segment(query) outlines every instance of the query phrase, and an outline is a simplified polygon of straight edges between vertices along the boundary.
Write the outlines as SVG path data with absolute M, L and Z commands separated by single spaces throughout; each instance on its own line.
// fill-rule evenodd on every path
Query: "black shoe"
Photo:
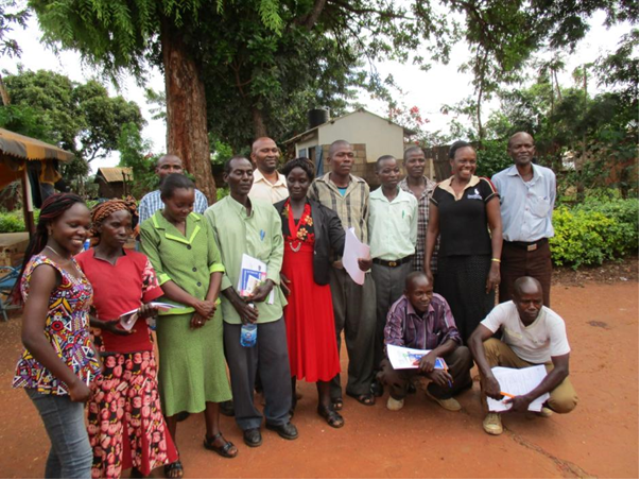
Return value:
M 375 396 L 376 397 L 381 397 L 384 393 L 384 388 L 382 384 L 379 380 L 376 379 L 371 383 L 370 388 L 371 394 Z
M 233 399 L 228 401 L 222 402 L 219 405 L 220 413 L 224 415 L 229 417 L 233 417 L 235 414 Z
M 298 438 L 298 433 L 297 429 L 293 424 L 289 422 L 290 423 L 279 425 L 274 425 L 266 424 L 266 428 L 273 431 L 277 432 L 279 436 L 285 439 L 290 440 L 294 440 Z
M 189 412 L 185 411 L 184 411 L 177 414 L 176 413 L 177 420 L 178 422 L 182 422 L 189 418 L 190 414 Z
M 254 429 L 248 429 L 243 432 L 243 439 L 245 444 L 250 447 L 259 447 L 262 443 L 262 438 L 259 427 Z

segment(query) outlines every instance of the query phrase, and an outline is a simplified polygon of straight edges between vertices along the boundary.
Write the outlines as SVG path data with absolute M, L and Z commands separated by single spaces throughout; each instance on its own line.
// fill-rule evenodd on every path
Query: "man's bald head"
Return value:
M 276 144 L 274 140 L 269 137 L 259 137 L 254 140 L 251 147 L 252 151 L 252 153 L 254 153 L 258 150 L 261 145 L 266 143 L 275 145 Z
M 532 144 L 534 144 L 534 140 L 532 136 L 529 133 L 522 131 L 514 134 L 509 138 L 508 143 L 508 147 L 511 147 L 514 142 L 521 140 L 529 141 Z
M 507 149 L 509 155 L 517 166 L 528 168 L 535 156 L 535 145 L 533 137 L 529 134 L 525 132 L 518 132 L 510 137 Z
M 266 174 L 273 174 L 277 168 L 280 156 L 280 152 L 275 141 L 268 137 L 259 137 L 252 144 L 251 160 L 261 173 Z
M 542 287 L 539 281 L 532 277 L 524 276 L 517 279 L 514 284 L 514 291 L 517 297 L 521 298 L 525 295 L 533 295 L 538 294 L 542 295 L 543 291 Z
M 517 279 L 514 284 L 514 295 L 513 300 L 521 320 L 525 326 L 531 325 L 538 317 L 543 306 L 543 292 L 542 287 L 539 281 L 531 277 L 525 276 Z
M 171 174 L 177 173 L 178 174 L 183 174 L 183 163 L 180 157 L 176 155 L 172 154 L 167 154 L 162 156 L 158 159 L 156 163 L 155 172 L 159 177 L 161 182 L 166 177 Z
M 332 157 L 336 151 L 344 147 L 351 148 L 351 144 L 348 141 L 344 140 L 337 140 L 333 142 L 332 142 L 329 148 L 329 157 Z

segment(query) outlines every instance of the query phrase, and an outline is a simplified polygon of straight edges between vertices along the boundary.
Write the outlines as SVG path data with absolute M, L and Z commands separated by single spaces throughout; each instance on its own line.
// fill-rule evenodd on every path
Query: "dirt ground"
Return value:
M 464 410 L 458 413 L 446 412 L 419 393 L 408 398 L 402 411 L 392 412 L 385 409 L 386 395 L 373 407 L 366 407 L 347 397 L 344 410 L 345 428 L 332 430 L 315 413 L 315 388 L 312 384 L 300 383 L 304 397 L 299 402 L 294 421 L 300 432 L 299 440 L 289 443 L 268 430 L 263 432 L 264 443 L 260 448 L 250 449 L 243 444 L 240 432 L 230 418 L 223 417 L 223 432 L 241 449 L 237 459 L 224 459 L 202 448 L 204 428 L 202 415 L 193 415 L 178 427 L 178 437 L 186 478 L 339 478 L 343 477 L 444 478 L 460 477 L 493 478 L 522 477 L 585 478 L 608 477 L 638 478 L 638 287 L 636 262 L 634 276 L 625 280 L 598 282 L 583 278 L 553 284 L 552 305 L 566 320 L 572 349 L 571 362 L 572 380 L 580 399 L 578 408 L 569 415 L 542 418 L 531 415 L 504 415 L 505 434 L 496 438 L 483 433 L 478 384 L 459 398 Z M 19 318 L 6 323 L 0 322 L 0 450 L 2 454 L 0 476 L 9 478 L 42 477 L 49 443 L 37 413 L 23 392 L 10 388 L 14 366 L 20 351 Z M 342 352 L 344 372 L 346 353 Z

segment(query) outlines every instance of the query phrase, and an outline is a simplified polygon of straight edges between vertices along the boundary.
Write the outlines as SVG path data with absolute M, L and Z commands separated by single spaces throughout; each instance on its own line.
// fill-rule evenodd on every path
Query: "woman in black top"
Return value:
M 429 222 L 427 229 L 425 271 L 429 279 L 433 281 L 430 265 L 436 239 L 440 236 L 440 247 L 438 261 L 438 273 L 433 289 L 445 298 L 450 306 L 459 331 L 465 342 L 479 323 L 494 306 L 495 290 L 500 281 L 500 270 L 499 266 L 502 246 L 502 229 L 499 198 L 495 188 L 488 179 L 475 176 L 476 164 L 476 152 L 470 144 L 459 140 L 452 145 L 449 154 L 453 175 L 448 179 L 438 184 L 431 199 Z

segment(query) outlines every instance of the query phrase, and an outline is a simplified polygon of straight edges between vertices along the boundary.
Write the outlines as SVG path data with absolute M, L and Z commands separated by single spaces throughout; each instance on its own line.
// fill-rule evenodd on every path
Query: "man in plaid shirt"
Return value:
M 405 151 L 403 165 L 408 175 L 399 183 L 399 187 L 409 193 L 413 194 L 418 201 L 418 224 L 416 250 L 413 265 L 413 271 L 423 271 L 425 254 L 425 247 L 427 226 L 429 221 L 429 205 L 430 199 L 437 184 L 424 175 L 426 160 L 424 153 L 421 148 L 417 146 L 410 147 Z M 437 255 L 439 242 L 437 242 L 432 256 L 431 267 L 432 273 L 435 275 L 437 271 Z

